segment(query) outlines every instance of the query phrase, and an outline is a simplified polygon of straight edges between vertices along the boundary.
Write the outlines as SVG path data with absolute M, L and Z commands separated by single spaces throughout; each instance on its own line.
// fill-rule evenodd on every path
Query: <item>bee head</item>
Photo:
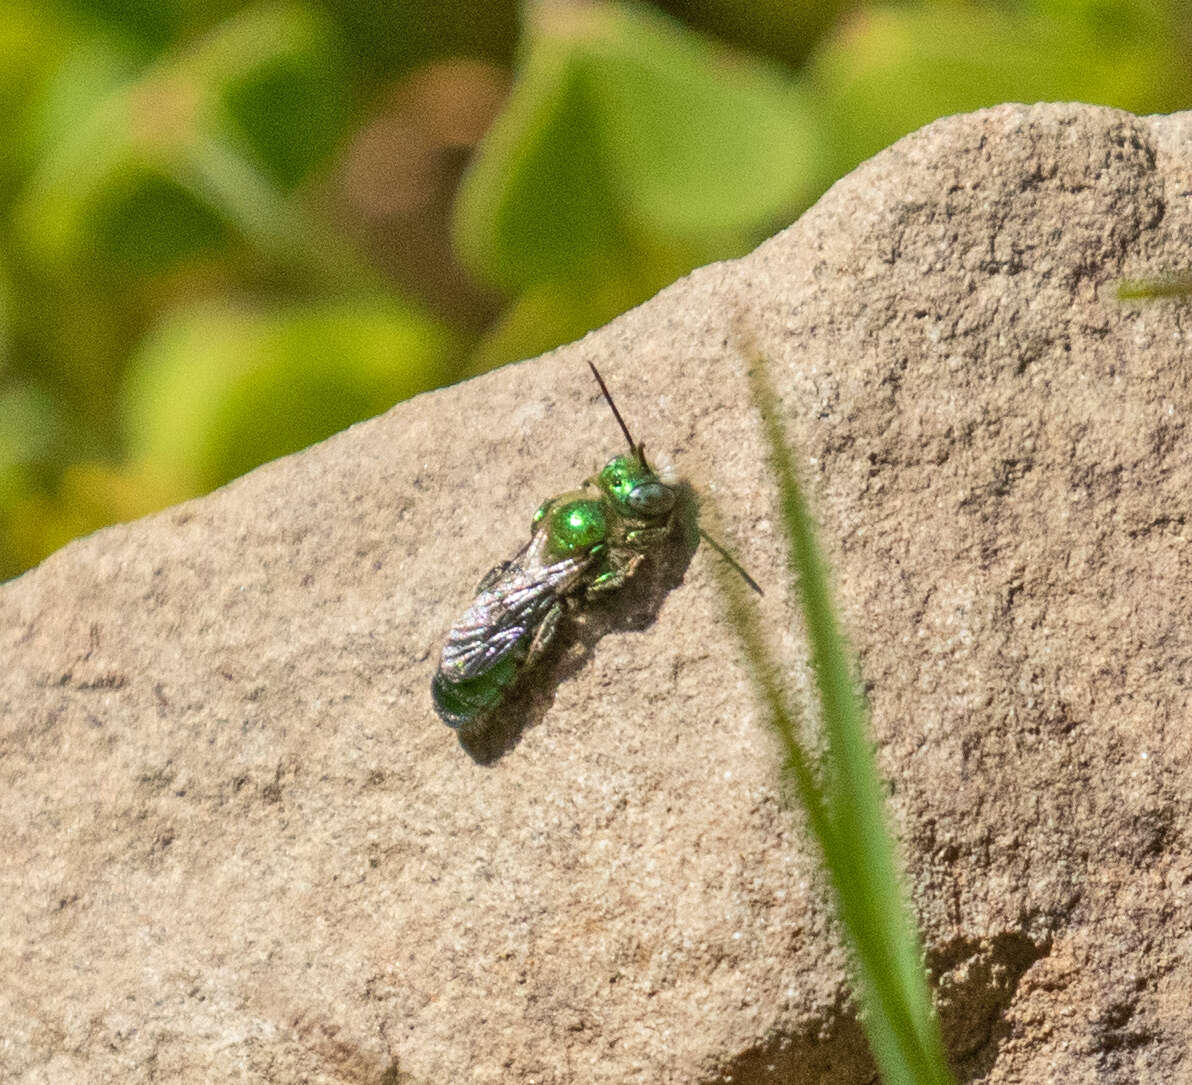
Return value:
M 646 462 L 640 448 L 633 453 L 618 456 L 609 461 L 597 477 L 597 483 L 621 515 L 641 519 L 655 519 L 668 515 L 674 506 L 676 498 L 674 489 L 662 481 Z

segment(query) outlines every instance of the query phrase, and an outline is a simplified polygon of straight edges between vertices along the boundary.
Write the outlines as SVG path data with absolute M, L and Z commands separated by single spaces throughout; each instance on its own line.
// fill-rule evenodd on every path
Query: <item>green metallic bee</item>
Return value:
M 621 587 L 651 550 L 663 544 L 671 533 L 680 490 L 649 465 L 641 442 L 635 442 L 594 364 L 588 363 L 630 447 L 629 453 L 616 456 L 578 490 L 549 499 L 534 513 L 529 541 L 515 557 L 494 567 L 480 582 L 475 600 L 448 634 L 432 684 L 432 697 L 439 716 L 450 726 L 469 732 L 483 726 L 488 716 L 505 701 L 513 686 L 538 660 L 552 640 L 565 609 Z M 738 567 L 752 587 L 761 589 Z

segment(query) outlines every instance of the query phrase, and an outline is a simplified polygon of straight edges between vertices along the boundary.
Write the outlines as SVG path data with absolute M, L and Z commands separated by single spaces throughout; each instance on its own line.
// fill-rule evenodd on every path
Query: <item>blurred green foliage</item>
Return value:
M 0 577 L 13 576 L 77 534 L 204 492 L 267 459 L 300 448 L 410 395 L 581 336 L 700 264 L 742 253 L 798 215 L 837 177 L 891 141 L 937 116 L 1009 100 L 1079 99 L 1146 113 L 1192 106 L 1192 18 L 1179 0 L 1060 0 L 870 4 L 660 0 L 656 4 L 473 0 L 446 6 L 421 0 L 381 6 L 350 0 L 264 0 L 247 4 L 185 0 L 9 0 L 0 13 Z

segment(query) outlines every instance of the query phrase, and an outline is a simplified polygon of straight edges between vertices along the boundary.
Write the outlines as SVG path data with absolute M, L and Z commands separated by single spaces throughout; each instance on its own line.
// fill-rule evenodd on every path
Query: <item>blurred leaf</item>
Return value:
M 112 172 L 105 180 L 107 198 L 96 206 L 90 226 L 96 247 L 105 254 L 105 263 L 119 270 L 120 275 L 147 276 L 166 268 L 177 261 L 215 247 L 230 236 L 225 223 L 212 207 L 194 198 L 193 194 L 173 179 L 148 169 L 129 168 L 126 172 Z
M 79 22 L 90 29 L 90 36 L 101 26 L 106 33 L 121 37 L 125 49 L 141 52 L 166 48 L 170 42 L 225 17 L 236 8 L 242 6 L 241 0 L 95 0 L 57 0 L 62 7 L 74 13 Z
M 0 552 L 0 575 L 8 577 L 34 565 L 84 530 L 72 517 L 68 526 L 62 527 L 59 511 L 49 497 L 32 486 L 24 474 L 12 478 L 12 489 L 6 501 L 1 505 L 3 536 Z
M 624 5 L 584 6 L 558 0 L 536 6 L 525 60 L 506 108 L 489 133 L 461 189 L 456 210 L 455 239 L 462 259 L 481 277 L 513 293 L 554 280 L 582 293 L 606 278 L 619 276 L 645 284 L 639 298 L 707 259 L 740 253 L 802 207 L 821 180 L 819 143 L 811 111 L 791 82 L 757 61 L 730 55 L 646 9 Z
M 119 33 L 146 48 L 152 46 L 162 47 L 183 28 L 184 5 L 176 0 L 164 3 L 159 0 L 62 0 L 65 6 L 73 10 L 84 21 L 107 28 L 112 33 Z
M 205 207 L 171 176 L 175 173 L 169 146 L 156 147 L 139 139 L 130 95 L 109 96 L 74 133 L 43 162 L 17 215 L 28 244 L 45 265 L 88 268 L 101 276 L 124 277 L 159 269 L 163 263 L 193 255 L 196 243 L 220 234 L 221 224 L 214 208 Z M 183 128 L 188 119 L 166 110 L 160 119 Z M 136 253 L 138 231 L 145 236 L 144 253 Z M 173 232 L 174 218 L 182 225 L 176 236 Z M 187 223 L 204 224 L 205 228 L 187 229 Z
M 4 379 L 12 357 L 12 347 L 14 326 L 13 317 L 13 292 L 7 257 L 7 254 L 0 250 L 0 382 Z M 6 394 L 0 390 L 0 397 Z M 4 423 L 0 417 L 0 427 Z
M 637 269 L 623 269 L 621 274 L 613 274 L 581 287 L 567 280 L 555 280 L 529 286 L 508 306 L 472 352 L 462 377 L 474 376 L 516 359 L 536 356 L 562 343 L 579 339 L 592 328 L 606 322 L 610 315 L 625 311 L 653 292 L 654 281 L 631 277 L 629 273 Z
M 6 472 L 10 467 L 34 463 L 47 457 L 60 438 L 61 420 L 56 404 L 47 391 L 27 381 L 19 381 L 0 390 L 0 473 Z M 5 491 L 0 487 L 0 505 Z
M 54 70 L 38 100 L 30 122 L 41 155 L 53 154 L 57 145 L 76 139 L 81 119 L 93 114 L 108 97 L 134 78 L 139 67 L 133 58 L 122 52 L 109 36 L 98 34 L 76 35 L 71 42 L 69 54 Z
M 272 2 L 249 8 L 225 23 L 196 48 L 188 64 L 198 85 L 208 87 L 227 117 L 227 130 L 235 135 L 282 188 L 291 188 L 323 161 L 342 136 L 348 113 L 346 62 L 337 29 L 316 9 L 300 3 Z
M 7 576 L 35 564 L 72 540 L 115 522 L 133 519 L 161 506 L 153 489 L 114 466 L 95 460 L 68 465 L 63 471 L 53 494 L 29 484 L 2 510 L 8 513 L 0 552 L 0 567 Z
M 657 0 L 658 6 L 702 31 L 713 34 L 740 47 L 792 66 L 800 64 L 819 38 L 827 32 L 842 10 L 855 5 L 848 0 Z
M 507 64 L 516 42 L 519 0 L 456 0 L 448 5 L 436 0 L 403 0 L 399 3 L 370 4 L 352 0 L 324 0 L 324 7 L 331 12 L 363 66 L 388 78 L 405 73 L 423 64 L 451 56 L 482 58 Z
M 1033 10 L 942 3 L 928 7 L 871 7 L 857 10 L 811 60 L 808 76 L 826 110 L 836 141 L 836 172 L 845 172 L 909 132 L 943 115 L 973 110 L 1005 101 L 1085 101 L 1143 113 L 1175 110 L 1192 105 L 1192 75 L 1174 26 L 1156 5 L 1053 2 Z
M 86 523 L 73 513 L 65 513 L 41 488 L 45 467 L 59 450 L 64 428 L 57 403 L 45 389 L 27 380 L 18 379 L 0 390 L 0 579 L 14 575 L 24 568 L 35 563 L 78 533 L 99 525 Z
M 326 245 L 311 235 L 305 217 L 286 206 L 278 185 L 290 187 L 325 158 L 346 120 L 346 85 L 333 28 L 303 4 L 267 3 L 244 9 L 186 51 L 162 60 L 134 81 L 105 94 L 54 143 L 31 180 L 17 217 L 28 248 L 46 265 L 114 279 L 152 275 L 239 236 L 280 257 L 308 261 L 321 276 Z M 220 184 L 234 162 L 234 183 Z M 78 107 L 85 100 L 77 93 L 69 98 Z
M 160 479 L 174 501 L 209 490 L 268 460 L 301 449 L 436 383 L 438 372 L 459 347 L 449 331 L 423 314 L 387 298 L 371 297 L 312 305 L 278 314 L 260 314 L 218 305 L 198 307 L 169 319 L 152 335 L 130 367 L 125 398 L 125 427 L 130 460 Z
M 37 152 L 37 138 L 31 122 L 36 103 L 58 68 L 62 58 L 74 44 L 71 37 L 43 4 L 30 4 L 15 0 L 7 0 L 0 10 L 0 122 L 3 126 L 4 141 L 0 155 L 0 199 L 7 203 L 9 192 L 32 163 Z

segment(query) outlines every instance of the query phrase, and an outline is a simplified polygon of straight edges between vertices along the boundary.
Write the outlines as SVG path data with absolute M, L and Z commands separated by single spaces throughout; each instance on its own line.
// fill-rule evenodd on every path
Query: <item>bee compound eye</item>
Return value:
M 649 481 L 634 487 L 628 496 L 627 503 L 634 512 L 651 518 L 665 515 L 673 508 L 675 501 L 675 493 L 673 489 L 658 481 Z

